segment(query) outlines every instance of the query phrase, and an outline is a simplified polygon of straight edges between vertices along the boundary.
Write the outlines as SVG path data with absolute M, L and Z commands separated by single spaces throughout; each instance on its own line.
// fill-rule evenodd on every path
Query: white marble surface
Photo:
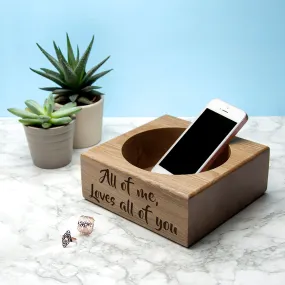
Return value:
M 264 196 L 189 249 L 184 248 L 153 233 L 84 200 L 81 195 L 79 155 L 81 151 L 75 151 L 72 163 L 66 167 L 58 170 L 42 170 L 33 166 L 22 126 L 14 119 L 0 119 L 0 285 L 7 285 L 49 285 L 66 284 L 103 285 L 124 284 L 161 285 L 183 285 L 285 285 L 285 118 L 277 117 L 256 117 L 251 119 L 241 132 L 240 136 L 271 146 L 271 160 L 268 190 Z M 96 219 L 96 226 L 92 236 L 79 239 L 77 244 L 64 249 L 61 245 L 61 233 L 69 228 L 77 236 L 75 228 L 78 216 L 82 214 L 91 215 Z M 104 141 L 112 138 L 152 119 L 150 118 L 105 118 L 104 123 Z

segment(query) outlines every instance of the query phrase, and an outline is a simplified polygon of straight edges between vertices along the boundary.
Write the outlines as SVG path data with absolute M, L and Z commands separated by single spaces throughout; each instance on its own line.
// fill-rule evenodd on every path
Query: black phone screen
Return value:
M 167 155 L 159 164 L 162 167 L 173 174 L 191 174 L 196 173 L 199 169 L 214 151 L 232 130 L 236 125 L 237 123 L 209 109 L 206 109 L 193 124 Z

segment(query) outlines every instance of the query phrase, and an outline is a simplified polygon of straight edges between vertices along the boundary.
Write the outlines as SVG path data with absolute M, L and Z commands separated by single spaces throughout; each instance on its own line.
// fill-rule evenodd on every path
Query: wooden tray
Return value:
M 190 122 L 166 115 L 148 123 L 98 146 L 92 148 L 81 155 L 82 192 L 84 198 L 171 240 L 187 247 L 194 243 L 223 223 L 266 192 L 269 166 L 269 147 L 260 144 L 236 137 L 216 160 L 210 170 L 198 174 L 188 175 L 170 175 L 151 173 L 150 171 L 168 149 L 188 126 Z

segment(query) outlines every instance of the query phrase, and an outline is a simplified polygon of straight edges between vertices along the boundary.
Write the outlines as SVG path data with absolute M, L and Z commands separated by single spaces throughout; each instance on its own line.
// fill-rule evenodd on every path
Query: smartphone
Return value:
M 212 99 L 207 105 L 198 117 L 182 134 L 164 155 L 154 167 L 151 171 L 156 173 L 177 175 L 186 174 L 192 174 L 207 170 L 223 149 L 238 132 L 246 122 L 248 120 L 248 116 L 244 111 L 218 99 Z

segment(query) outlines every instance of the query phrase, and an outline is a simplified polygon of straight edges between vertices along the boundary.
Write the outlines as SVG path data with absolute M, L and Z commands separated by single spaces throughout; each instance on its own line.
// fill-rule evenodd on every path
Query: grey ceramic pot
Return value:
M 75 121 L 74 119 L 70 124 L 64 126 L 56 127 L 48 129 L 36 128 L 37 127 L 24 126 L 25 131 L 29 147 L 33 162 L 37 167 L 45 169 L 53 169 L 63 167 L 70 163 L 72 159 L 73 147 L 73 141 Z

